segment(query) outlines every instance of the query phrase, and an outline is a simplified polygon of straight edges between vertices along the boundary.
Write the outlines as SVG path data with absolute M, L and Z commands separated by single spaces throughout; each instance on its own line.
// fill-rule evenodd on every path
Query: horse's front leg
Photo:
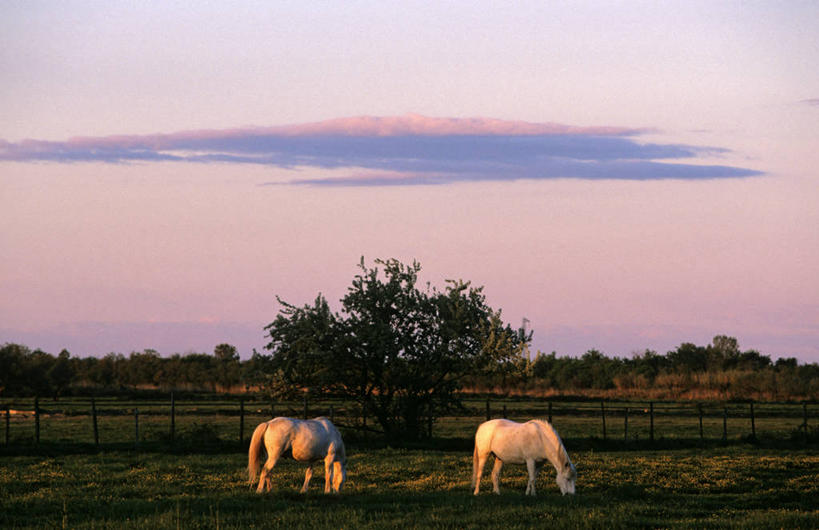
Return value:
M 334 493 L 340 493 L 342 487 L 346 480 L 346 468 L 344 463 L 337 461 L 333 463 L 334 472 L 333 475 L 333 485 L 332 485 Z
M 307 492 L 309 483 L 312 477 L 313 471 L 313 466 L 312 462 L 308 464 L 308 467 L 305 474 L 305 480 L 302 488 L 301 489 L 301 493 L 305 493 Z
M 493 489 L 494 494 L 500 494 L 499 485 L 500 475 L 503 465 L 503 461 L 496 456 L 492 473 Z
M 535 461 L 531 459 L 527 459 L 526 462 L 529 478 L 527 485 L 526 491 L 526 495 L 535 496 L 535 486 L 537 473 L 538 469 Z
M 485 463 L 489 455 L 479 455 L 476 449 L 474 458 L 473 481 L 474 495 L 479 495 L 480 484 Z
M 333 465 L 333 459 L 330 455 L 324 460 L 325 474 L 325 484 L 324 493 L 326 494 L 330 493 L 333 481 L 334 470 Z

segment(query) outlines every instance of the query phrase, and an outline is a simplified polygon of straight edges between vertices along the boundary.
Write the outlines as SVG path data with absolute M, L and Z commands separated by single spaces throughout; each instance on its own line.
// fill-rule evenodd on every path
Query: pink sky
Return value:
M 239 10 L 218 3 L 191 13 L 160 2 L 129 6 L 73 5 L 73 9 L 38 2 L 0 6 L 0 66 L 7 81 L 0 88 L 0 249 L 0 340 L 85 356 L 154 348 L 165 354 L 212 350 L 219 341 L 237 344 L 243 357 L 264 345 L 262 326 L 276 317 L 276 295 L 294 304 L 308 303 L 321 291 L 334 304 L 350 284 L 361 256 L 421 261 L 424 279 L 440 286 L 450 277 L 483 284 L 488 300 L 513 326 L 528 318 L 534 331 L 533 350 L 576 356 L 591 348 L 622 357 L 649 348 L 664 353 L 684 342 L 706 344 L 718 333 L 737 337 L 742 348 L 819 363 L 819 188 L 816 184 L 819 77 L 819 8 L 810 3 L 779 6 L 736 3 L 545 6 L 528 2 L 513 10 L 478 5 L 468 16 L 449 6 L 351 5 L 317 14 L 304 7 L 249 3 Z

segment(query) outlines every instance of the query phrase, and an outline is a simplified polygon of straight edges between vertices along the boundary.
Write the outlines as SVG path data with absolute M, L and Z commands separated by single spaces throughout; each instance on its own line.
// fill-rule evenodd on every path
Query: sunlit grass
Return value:
M 299 494 L 306 467 L 284 459 L 273 473 L 274 491 L 259 497 L 246 484 L 246 442 L 256 424 L 269 418 L 270 403 L 246 403 L 243 432 L 245 445 L 239 444 L 240 424 L 235 401 L 176 404 L 174 440 L 170 439 L 169 402 L 133 402 L 111 399 L 97 401 L 100 450 L 94 448 L 88 399 L 40 402 L 47 413 L 41 417 L 41 446 L 35 449 L 32 415 L 14 415 L 9 426 L 11 446 L 0 458 L 0 528 L 390 528 L 394 527 L 523 528 L 542 526 L 565 528 L 669 527 L 674 528 L 819 528 L 819 448 L 793 436 L 799 425 L 799 405 L 758 404 L 755 426 L 760 443 L 747 443 L 751 428 L 747 404 L 713 404 L 703 420 L 704 445 L 699 443 L 699 421 L 694 404 L 655 403 L 655 444 L 649 444 L 649 416 L 644 402 L 606 403 L 606 442 L 602 442 L 600 403 L 554 403 L 553 423 L 562 435 L 579 474 L 576 496 L 561 496 L 554 482 L 554 470 L 547 466 L 538 480 L 536 498 L 525 497 L 526 474 L 524 466 L 505 466 L 499 496 L 492 495 L 488 472 L 479 497 L 471 496 L 471 436 L 485 416 L 485 400 L 468 400 L 469 414 L 439 418 L 433 425 L 434 440 L 415 449 L 395 448 L 352 429 L 342 429 L 349 441 L 348 483 L 340 496 L 323 496 L 323 472 L 317 468 L 309 494 Z M 507 401 L 506 416 L 518 420 L 548 416 L 547 402 L 535 400 Z M 357 420 L 336 404 L 337 423 L 353 426 Z M 275 405 L 281 413 L 299 415 L 299 403 Z M 726 443 L 722 445 L 725 406 L 728 410 Z M 502 408 L 491 402 L 493 418 L 502 413 Z M 625 408 L 629 409 L 627 443 L 626 438 Z M 138 408 L 138 446 L 134 408 Z
M 488 527 L 529 528 L 540 524 L 566 528 L 623 527 L 764 527 L 815 528 L 819 523 L 819 451 L 808 449 L 784 452 L 739 446 L 703 451 L 695 449 L 672 451 L 626 452 L 575 451 L 571 454 L 579 472 L 577 496 L 561 496 L 554 482 L 554 469 L 546 468 L 539 477 L 537 498 L 524 497 L 526 474 L 524 466 L 505 466 L 499 497 L 492 494 L 488 476 L 484 480 L 481 496 L 471 496 L 471 453 L 396 449 L 360 450 L 351 447 L 346 488 L 339 497 L 322 494 L 323 473 L 317 472 L 308 495 L 298 494 L 305 466 L 285 460 L 274 470 L 274 491 L 260 496 L 252 492 L 245 480 L 246 455 L 240 453 L 171 455 L 156 453 L 120 452 L 50 457 L 28 456 L 4 457 L 0 469 L 0 523 L 3 528 L 69 527 L 74 528 L 295 528 Z

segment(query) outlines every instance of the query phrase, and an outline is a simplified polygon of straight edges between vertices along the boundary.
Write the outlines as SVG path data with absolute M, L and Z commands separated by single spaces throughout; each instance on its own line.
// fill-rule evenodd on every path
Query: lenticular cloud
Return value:
M 324 186 L 381 186 L 445 184 L 455 182 L 564 178 L 587 179 L 627 179 L 631 180 L 735 178 L 759 175 L 758 171 L 730 166 L 683 163 L 678 160 L 718 155 L 726 151 L 720 148 L 668 144 L 640 143 L 636 138 L 647 130 L 618 127 L 580 127 L 550 123 L 537 123 L 481 118 L 431 118 L 415 115 L 398 117 L 357 117 L 294 125 L 176 132 L 165 134 L 73 138 L 63 142 L 27 140 L 17 143 L 0 141 L 0 161 L 99 162 L 114 163 L 171 161 L 193 163 L 259 164 L 282 168 L 348 169 L 348 175 L 329 178 L 305 178 L 294 180 L 289 184 Z

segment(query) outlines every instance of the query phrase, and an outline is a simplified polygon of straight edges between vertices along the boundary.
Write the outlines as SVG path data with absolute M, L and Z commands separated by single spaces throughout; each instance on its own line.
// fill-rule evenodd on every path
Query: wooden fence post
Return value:
M 751 428 L 752 432 L 751 435 L 752 439 L 756 440 L 755 423 L 754 404 L 752 400 L 750 403 L 750 414 Z
M 94 443 L 96 447 L 99 447 L 98 422 L 97 419 L 97 412 L 95 404 L 95 398 L 91 397 L 92 419 Z
M 270 403 L 271 418 L 275 418 L 276 417 L 275 410 L 274 402 L 272 399 Z
M 653 402 L 650 402 L 650 440 L 653 444 L 654 440 L 654 406 Z
M 548 421 L 551 425 L 552 421 L 552 403 L 550 400 L 548 403 Z
M 699 428 L 699 434 L 701 441 L 703 438 L 703 413 L 702 404 L 698 402 L 698 406 Z
M 139 444 L 139 413 L 138 408 L 135 408 L 134 411 L 135 433 L 135 448 L 138 448 Z
M 306 420 L 308 419 L 308 397 L 306 393 L 303 398 L 303 419 Z
M 803 402 L 803 420 L 804 436 L 806 443 L 808 440 L 809 436 L 808 423 L 807 402 Z
M 486 421 L 488 421 L 491 419 L 490 406 L 490 402 L 489 398 L 487 398 L 486 403 Z
M 628 424 L 629 408 L 627 407 L 625 408 L 624 417 L 624 441 L 628 442 Z
M 606 421 L 605 403 L 602 400 L 600 404 L 601 408 L 602 428 L 602 434 L 603 440 L 607 440 Z
M 10 441 L 10 407 L 7 405 L 5 408 L 5 445 L 8 446 Z
M 240 397 L 240 413 L 239 440 L 240 444 L 242 444 L 244 439 L 244 397 Z
M 723 441 L 727 441 L 727 416 L 728 418 L 727 406 L 724 407 L 723 422 L 723 438 L 722 436 Z
M 331 423 L 334 423 L 334 407 L 331 403 L 329 412 L 330 418 Z
M 40 443 L 40 418 L 39 401 L 39 397 L 37 396 L 34 401 L 35 427 L 35 443 L 38 444 Z
M 502 408 L 502 417 L 505 419 L 507 419 L 507 406 L 505 403 Z
M 173 445 L 175 438 L 175 397 L 173 392 L 171 392 L 171 399 L 170 422 L 170 440 Z

